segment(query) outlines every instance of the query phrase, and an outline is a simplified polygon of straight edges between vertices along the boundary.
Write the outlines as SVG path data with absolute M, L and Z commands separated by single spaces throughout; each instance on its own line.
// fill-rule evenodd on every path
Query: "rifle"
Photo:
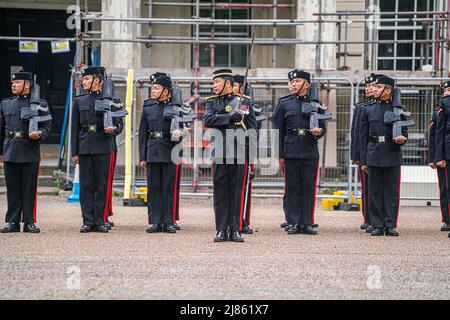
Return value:
M 319 120 L 327 121 L 332 119 L 332 113 L 328 112 L 326 108 L 321 105 L 320 102 L 317 85 L 315 83 L 311 83 L 309 90 L 308 95 L 310 101 L 302 104 L 302 113 L 305 115 L 310 116 L 310 130 L 313 130 L 315 128 L 319 128 Z M 323 114 L 318 112 L 319 108 L 326 111 Z
M 39 111 L 45 112 L 49 112 L 49 107 L 42 107 L 40 99 L 40 87 L 38 84 L 34 84 L 30 96 L 30 107 L 26 107 L 21 109 L 21 119 L 29 122 L 29 133 L 36 132 L 39 130 L 39 123 L 43 122 L 47 122 L 53 120 L 50 114 L 43 116 L 39 116 Z
M 102 88 L 102 96 L 101 100 L 95 100 L 95 112 L 103 114 L 104 124 L 104 129 L 109 128 L 114 126 L 113 122 L 113 118 L 124 118 L 129 113 L 123 108 L 125 104 L 121 103 L 115 103 L 113 99 L 114 99 L 114 86 L 113 82 L 105 77 L 103 81 Z M 115 111 L 112 110 L 112 106 L 118 109 Z
M 253 180 L 254 177 L 252 177 L 253 173 L 252 173 L 250 161 L 248 161 L 248 169 L 247 167 L 248 172 L 247 176 L 245 196 L 244 203 L 244 214 L 246 215 L 248 203 L 249 190 L 250 180 Z M 245 92 L 247 85 L 248 72 L 250 67 L 254 46 L 254 42 L 255 36 L 256 31 L 253 31 L 250 49 L 249 56 L 247 61 L 247 65 L 244 77 L 243 86 Z M 242 114 L 242 119 L 238 122 L 235 123 L 235 125 L 239 125 L 246 129 L 246 126 L 244 122 L 245 117 L 246 113 L 242 109 L 242 102 L 243 98 L 241 97 L 239 100 L 238 106 L 237 106 L 236 110 Z M 247 115 L 249 111 L 247 109 Z
M 244 110 L 242 109 L 242 105 L 243 97 L 239 97 L 241 98 L 238 98 L 238 103 L 235 109 L 230 112 L 230 116 L 231 115 L 237 112 L 241 114 L 242 117 L 240 121 L 235 122 L 235 125 L 242 127 L 245 131 L 247 128 L 244 121 L 246 116 L 249 114 L 249 110 Z M 253 53 L 255 36 L 256 31 L 254 31 L 252 35 L 252 37 L 249 54 L 247 61 L 247 64 L 242 87 L 243 87 L 245 92 L 247 85 L 248 72 L 251 64 L 251 62 L 252 57 Z
M 401 92 L 399 88 L 394 89 L 392 107 L 393 105 L 393 111 L 386 111 L 384 114 L 384 123 L 393 126 L 392 130 L 392 134 L 393 139 L 403 135 L 402 132 L 402 128 L 407 127 L 411 127 L 415 125 L 415 120 L 402 120 L 401 116 L 409 117 L 411 116 L 411 112 L 406 111 L 406 107 L 402 104 L 401 99 Z
M 180 88 L 175 84 L 172 89 L 172 99 L 170 107 L 164 108 L 164 117 L 167 119 L 171 119 L 171 125 L 170 129 L 171 137 L 171 141 L 175 141 L 177 142 L 180 140 L 173 137 L 173 132 L 180 129 L 180 125 L 184 129 L 189 127 L 189 126 L 197 117 L 193 110 L 189 106 L 189 101 L 197 97 L 191 98 L 188 102 L 184 103 L 182 101 L 181 92 Z

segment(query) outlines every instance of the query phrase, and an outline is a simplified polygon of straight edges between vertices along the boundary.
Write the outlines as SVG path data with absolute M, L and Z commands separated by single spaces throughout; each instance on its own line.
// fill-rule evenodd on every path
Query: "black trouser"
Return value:
M 247 180 L 249 179 L 249 172 L 247 171 L 245 177 L 244 185 L 245 185 L 244 195 L 247 195 L 247 199 L 245 204 L 245 197 L 244 199 L 245 211 L 243 217 L 242 226 L 247 228 L 250 224 L 251 214 L 252 207 L 251 209 L 252 201 L 252 182 L 251 180 L 248 184 Z M 248 169 L 247 170 L 250 170 L 251 175 L 254 175 L 255 168 L 254 165 L 250 165 Z M 247 192 L 247 190 L 246 190 L 247 182 L 249 187 Z
M 4 162 L 4 170 L 7 192 L 7 199 L 8 207 L 5 219 L 7 223 L 18 223 L 23 222 L 27 224 L 36 223 L 37 201 L 37 183 L 39 172 L 39 162 L 27 163 L 22 163 Z
M 170 187 L 172 186 L 170 177 L 170 173 L 173 163 L 147 163 L 147 201 L 149 220 L 152 224 L 172 224 L 173 222 L 172 213 L 170 203 Z
M 446 166 L 447 167 L 443 168 L 437 167 L 437 171 L 439 184 L 440 195 L 440 205 L 441 209 L 442 221 L 444 223 L 450 223 L 449 210 L 449 204 L 448 200 L 450 196 L 450 191 L 448 187 L 448 184 L 450 180 L 450 177 L 447 175 L 449 170 L 447 166 L 449 166 L 450 165 L 450 161 L 446 161 Z
M 286 176 L 285 167 L 282 167 L 283 174 L 284 178 L 284 184 L 283 203 L 283 209 L 286 223 L 290 224 L 291 225 L 296 223 L 292 221 L 292 220 L 288 214 L 287 206 L 288 202 L 287 200 L 286 183 Z
M 364 222 L 365 223 L 372 225 L 372 222 L 370 216 L 370 203 L 368 191 L 368 175 L 365 171 L 361 170 L 361 166 L 358 166 L 358 170 L 359 178 L 361 182 L 361 193 L 362 207 L 362 211 Z
M 104 225 L 109 213 L 109 202 L 111 190 L 111 181 L 113 178 L 113 173 L 114 153 L 109 154 L 87 155 L 80 155 L 80 201 L 83 220 L 83 224 L 89 226 L 100 226 Z
M 182 172 L 182 164 L 177 164 L 171 163 L 169 173 L 170 177 L 169 194 L 169 211 L 172 215 L 172 221 L 175 222 L 180 220 L 179 213 L 179 202 L 181 182 Z
M 114 214 L 113 211 L 112 203 L 113 201 L 113 189 L 114 177 L 117 160 L 117 152 L 114 152 L 113 155 L 112 172 L 111 171 L 112 179 L 110 179 L 110 184 L 109 189 L 110 187 L 110 193 L 109 191 L 110 196 L 108 200 L 108 217 L 112 216 Z
M 238 231 L 242 230 L 243 213 L 244 209 L 245 185 L 245 179 L 247 174 L 248 166 L 246 161 L 246 164 L 213 164 L 213 171 L 214 197 L 214 204 L 216 227 L 216 231 L 226 231 L 229 227 L 231 231 Z
M 400 193 L 401 166 L 391 167 L 374 167 L 370 166 L 368 175 L 369 185 L 370 216 L 374 227 L 381 228 L 385 227 L 390 228 L 396 228 L 398 220 Z
M 316 193 L 317 182 L 319 163 L 319 159 L 285 159 L 285 169 L 286 173 L 285 177 L 287 220 L 288 223 L 306 225 L 310 225 L 314 224 Z

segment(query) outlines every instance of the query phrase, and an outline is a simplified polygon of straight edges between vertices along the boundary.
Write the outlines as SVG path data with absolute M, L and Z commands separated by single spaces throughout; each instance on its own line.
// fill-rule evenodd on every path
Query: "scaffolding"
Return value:
M 77 61 L 88 61 L 89 44 L 97 42 L 130 43 L 141 43 L 147 47 L 151 59 L 152 57 L 152 46 L 160 44 L 193 44 L 193 67 L 196 71 L 199 66 L 196 60 L 200 57 L 198 52 L 200 45 L 206 45 L 210 51 L 209 67 L 214 67 L 215 45 L 250 45 L 252 28 L 268 27 L 272 29 L 271 37 L 256 37 L 254 45 L 272 46 L 271 67 L 277 68 L 277 47 L 283 45 L 314 45 L 316 50 L 315 67 L 311 68 L 321 72 L 321 53 L 323 45 L 335 45 L 337 49 L 337 70 L 348 70 L 348 57 L 364 57 L 364 70 L 377 70 L 377 53 L 379 45 L 397 44 L 402 45 L 411 44 L 427 48 L 431 46 L 432 70 L 441 77 L 448 72 L 448 55 L 450 39 L 450 5 L 445 4 L 447 11 L 440 10 L 418 11 L 403 11 L 347 10 L 332 12 L 323 12 L 324 0 L 319 1 L 319 12 L 313 13 L 313 19 L 279 19 L 280 10 L 289 10 L 296 12 L 296 2 L 280 4 L 278 0 L 272 0 L 265 3 L 241 3 L 192 0 L 192 2 L 172 2 L 151 0 L 144 2 L 148 11 L 148 18 L 136 17 L 125 18 L 104 16 L 101 12 L 88 12 L 89 0 L 84 0 L 84 9 L 77 14 L 77 28 L 74 38 L 34 37 L 8 36 L 0 35 L 0 41 L 26 40 L 33 41 L 69 41 L 77 43 Z M 148 26 L 147 32 L 130 39 L 103 37 L 101 31 L 90 30 L 90 23 L 96 21 L 132 23 Z M 387 23 L 393 23 L 398 30 L 416 30 L 423 27 L 428 30 L 426 39 L 407 39 L 379 40 L 376 27 Z M 215 16 L 216 9 L 228 9 L 271 10 L 271 19 L 220 19 Z M 287 38 L 280 38 L 277 27 L 287 27 L 310 26 L 317 29 L 317 40 L 305 41 L 299 37 Z M 178 7 L 192 9 L 192 18 L 162 18 L 154 17 L 154 7 Z M 159 25 L 189 26 L 192 30 L 192 36 L 183 37 L 166 35 L 162 36 L 154 36 L 154 28 Z M 246 26 L 248 30 L 248 37 L 221 37 L 216 35 L 215 28 L 223 26 Z M 364 39 L 349 40 L 350 24 L 364 27 Z M 334 40 L 323 40 L 324 25 L 336 24 L 337 35 Z M 363 52 L 349 52 L 349 45 L 364 44 Z M 208 26 L 212 29 L 209 37 L 202 37 L 199 29 L 204 26 Z M 421 50 L 421 63 L 428 58 L 428 50 Z M 210 9 L 211 17 L 202 17 L 200 12 L 205 9 Z M 76 0 L 76 5 L 80 8 L 80 0 Z M 399 25 L 408 23 L 413 24 L 401 27 Z M 434 9 L 439 6 L 435 2 Z

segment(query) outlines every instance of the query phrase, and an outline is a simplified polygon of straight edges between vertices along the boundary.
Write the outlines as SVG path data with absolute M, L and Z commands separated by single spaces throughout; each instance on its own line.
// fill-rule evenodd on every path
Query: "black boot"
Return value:
M 371 236 L 382 236 L 384 235 L 384 231 L 383 228 L 376 228 L 371 232 Z
M 105 222 L 105 226 L 109 229 L 107 230 L 111 230 L 114 226 L 114 223 L 111 221 L 108 220 Z
M 0 229 L 0 233 L 13 233 L 20 232 L 20 223 L 5 223 L 7 224 L 3 227 L 5 228 Z
M 301 231 L 302 226 L 298 224 L 293 224 L 295 225 L 291 225 L 291 227 L 287 229 L 287 234 L 291 235 L 294 234 L 299 234 Z
M 40 229 L 34 224 L 25 224 L 24 227 L 23 232 L 28 233 L 40 233 Z
M 289 225 L 287 222 L 285 222 L 281 224 L 280 227 L 284 229 Z
M 242 233 L 245 234 L 253 234 L 253 230 L 249 227 L 251 226 L 244 226 L 242 230 Z
M 443 223 L 442 228 L 441 226 L 441 231 L 446 232 L 446 231 L 450 231 L 450 225 L 447 223 Z
M 296 225 L 294 224 L 287 224 L 285 228 L 285 231 L 288 232 L 288 230 L 294 227 Z
M 0 229 L 0 233 L 13 233 L 20 232 L 20 223 L 6 223 L 4 227 L 5 228 Z
M 218 231 L 215 238 L 214 237 L 214 242 L 224 242 L 228 240 L 228 237 L 226 232 L 224 231 Z
M 108 233 L 109 231 L 108 227 L 105 225 L 99 225 L 101 226 L 96 226 L 96 232 L 101 233 Z
M 178 231 L 181 229 L 179 225 L 177 225 L 179 224 L 175 222 L 174 224 L 173 222 L 173 227 Z
M 163 232 L 168 233 L 176 233 L 176 228 L 172 225 L 174 224 L 168 224 L 164 226 L 163 231 Z
M 370 225 L 367 223 L 365 223 L 361 225 L 360 228 L 362 230 L 367 230 L 367 229 Z
M 244 242 L 244 239 L 239 231 L 232 231 L 231 235 L 230 236 L 230 241 L 237 242 Z
M 395 237 L 399 236 L 399 234 L 396 228 L 391 227 L 387 227 L 389 228 L 386 228 L 385 233 L 386 236 L 397 236 Z
M 95 231 L 95 230 L 94 226 L 83 225 L 80 229 L 80 233 L 90 233 Z
M 149 233 L 155 233 L 162 232 L 162 228 L 160 224 L 152 224 L 148 229 L 147 227 L 146 232 Z
M 306 225 L 301 228 L 301 233 L 304 234 L 313 235 L 317 235 L 318 233 L 316 229 L 311 225 Z

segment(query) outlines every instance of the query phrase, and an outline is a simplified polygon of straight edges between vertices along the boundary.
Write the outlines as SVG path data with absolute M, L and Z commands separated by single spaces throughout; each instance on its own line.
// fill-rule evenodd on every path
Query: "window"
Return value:
M 214 49 L 212 52 L 210 44 L 201 44 L 199 48 L 199 65 L 202 67 L 214 65 L 216 67 L 246 67 L 247 59 L 247 45 L 226 45 L 220 44 L 214 45 Z M 215 37 L 226 38 L 248 38 L 249 34 L 249 26 L 220 26 L 200 25 L 199 37 L 210 38 L 213 33 Z M 214 9 L 214 19 L 240 19 L 244 20 L 249 19 L 249 11 L 248 7 L 238 8 L 240 7 L 233 7 L 217 8 Z M 200 17 L 205 18 L 212 18 L 212 9 L 207 7 L 200 7 Z M 248 3 L 248 0 L 221 0 L 220 3 Z M 212 2 L 209 0 L 202 0 L 199 2 Z M 195 26 L 192 33 L 195 35 Z M 193 56 L 195 60 L 195 52 Z
M 412 40 L 428 39 L 432 39 L 432 24 L 420 21 L 381 21 L 378 33 L 378 39 L 392 41 L 392 43 L 388 43 L 378 44 L 377 51 L 377 66 L 378 70 L 401 70 L 412 71 L 421 70 L 423 65 L 427 65 L 432 64 L 432 43 L 413 43 Z M 393 15 L 383 14 L 383 12 L 428 11 L 433 11 L 434 7 L 434 0 L 380 0 L 380 5 L 381 19 L 396 19 L 405 20 L 412 16 Z M 415 14 L 413 18 L 423 19 L 430 18 L 430 16 Z M 394 43 L 398 40 L 411 40 L 411 43 Z

